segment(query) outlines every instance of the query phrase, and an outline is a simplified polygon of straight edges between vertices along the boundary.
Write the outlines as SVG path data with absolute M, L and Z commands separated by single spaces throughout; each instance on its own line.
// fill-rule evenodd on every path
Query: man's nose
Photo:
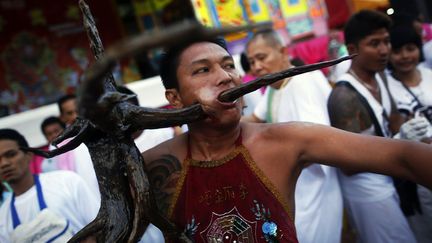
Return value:
M 2 169 L 7 167 L 8 165 L 9 167 L 10 162 L 9 164 L 9 160 L 8 160 L 2 156 L 1 158 L 0 156 L 0 168 Z
M 390 53 L 390 49 L 391 49 L 390 45 L 386 43 L 381 43 L 379 46 L 379 50 L 380 54 L 386 55 Z
M 227 83 L 233 82 L 233 78 L 232 74 L 228 72 L 222 68 L 219 68 L 218 72 L 217 81 L 217 86 L 224 85 L 229 84 Z
M 251 64 L 251 69 L 253 73 L 255 73 L 259 72 L 262 68 L 261 62 L 257 61 L 256 60 L 252 66 Z

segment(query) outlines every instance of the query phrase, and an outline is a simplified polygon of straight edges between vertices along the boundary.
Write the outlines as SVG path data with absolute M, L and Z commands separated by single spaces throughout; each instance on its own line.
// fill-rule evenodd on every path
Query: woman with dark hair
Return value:
M 432 122 L 432 71 L 418 65 L 423 59 L 421 38 L 410 24 L 394 26 L 390 32 L 392 48 L 389 61 L 389 71 L 387 74 L 389 89 L 395 100 L 399 111 L 404 114 L 409 118 L 411 123 L 417 122 L 424 124 L 416 126 L 423 129 L 427 129 L 426 136 L 412 130 L 412 135 L 404 138 L 431 143 L 432 129 L 430 122 Z M 424 187 L 409 181 L 395 179 L 395 185 L 400 196 L 401 206 L 403 211 L 406 216 L 418 242 L 432 242 L 432 191 Z
M 387 76 L 389 83 L 389 88 L 398 106 L 398 110 L 409 118 L 413 117 L 417 114 L 425 117 L 430 122 L 432 122 L 432 95 L 430 95 L 432 91 L 432 71 L 418 65 L 423 59 L 421 38 L 411 25 L 399 25 L 392 28 L 390 32 L 392 48 L 389 61 L 389 71 Z

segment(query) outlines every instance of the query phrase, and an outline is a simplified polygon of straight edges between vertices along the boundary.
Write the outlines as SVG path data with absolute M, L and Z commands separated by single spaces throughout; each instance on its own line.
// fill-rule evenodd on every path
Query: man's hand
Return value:
M 401 139 L 405 139 L 415 141 L 420 141 L 430 136 L 430 131 L 432 131 L 432 126 L 425 117 L 416 117 L 402 124 L 399 134 Z

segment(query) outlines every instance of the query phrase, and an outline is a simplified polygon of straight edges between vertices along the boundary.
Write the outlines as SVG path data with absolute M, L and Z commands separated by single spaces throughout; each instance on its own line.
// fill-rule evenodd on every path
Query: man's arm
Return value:
M 146 170 L 150 183 L 152 187 L 155 198 L 158 203 L 158 208 L 162 211 L 164 215 L 167 215 L 168 211 L 172 198 L 174 195 L 178 179 L 180 178 L 182 167 L 181 161 L 174 156 L 167 153 L 162 153 L 161 155 L 157 149 L 155 154 L 154 151 L 147 151 L 142 154 L 144 158 L 146 166 Z
M 360 135 L 324 126 L 316 125 L 303 125 L 297 125 L 298 126 L 305 126 L 304 129 L 296 129 L 295 135 L 291 134 L 299 142 L 301 151 L 299 161 L 306 162 L 317 162 L 332 166 L 338 167 L 345 170 L 361 172 L 373 172 L 407 179 L 424 185 L 432 189 L 432 146 L 416 142 L 403 141 L 372 136 Z

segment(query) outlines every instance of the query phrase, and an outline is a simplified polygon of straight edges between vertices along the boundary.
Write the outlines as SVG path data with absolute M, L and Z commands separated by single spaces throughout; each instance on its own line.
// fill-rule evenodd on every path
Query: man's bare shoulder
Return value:
M 361 102 L 359 98 L 357 93 L 349 88 L 344 86 L 336 86 L 332 91 L 329 97 L 328 102 L 328 109 L 331 125 L 340 129 L 353 132 L 358 133 L 370 127 L 372 124 L 371 120 L 366 108 Z
M 186 153 L 186 146 L 187 138 L 186 134 L 182 134 L 180 135 L 175 137 L 164 142 L 163 142 L 156 146 L 142 153 L 143 158 L 146 162 L 147 163 L 151 161 L 157 160 L 164 156 L 169 155 L 179 158 L 185 157 Z
M 145 163 L 146 170 L 150 184 L 152 185 L 153 192 L 158 203 L 158 208 L 165 214 L 168 212 L 169 204 L 175 191 L 176 185 L 181 173 L 183 167 L 182 163 L 186 154 L 186 147 L 187 135 L 182 134 L 164 142 L 142 153 Z
M 253 147 L 258 146 L 268 146 L 274 148 L 290 146 L 296 145 L 300 143 L 305 139 L 311 136 L 309 131 L 312 127 L 314 131 L 321 129 L 324 126 L 317 124 L 305 122 L 287 122 L 283 123 L 243 123 L 244 136 L 245 136 L 244 142 L 245 144 Z

